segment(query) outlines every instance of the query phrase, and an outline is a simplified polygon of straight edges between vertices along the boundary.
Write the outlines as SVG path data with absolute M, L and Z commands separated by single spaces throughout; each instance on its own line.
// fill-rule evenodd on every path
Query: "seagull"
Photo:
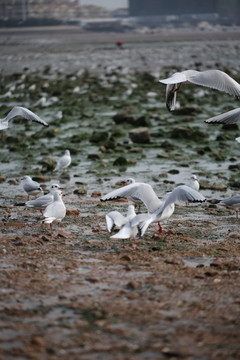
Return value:
M 236 108 L 236 109 L 226 112 L 208 119 L 209 120 L 205 120 L 205 123 L 212 124 L 233 124 L 239 122 L 240 122 L 240 108 Z M 237 140 L 236 141 L 240 142 L 240 137 L 239 137 L 235 139 Z
M 190 187 L 196 191 L 199 191 L 200 185 L 198 181 L 198 179 L 196 175 L 191 175 L 190 179 L 188 183 L 186 185 Z M 186 202 L 186 205 L 189 205 L 189 202 Z
M 125 218 L 120 212 L 116 211 L 112 211 L 106 215 L 106 218 L 107 228 L 110 233 L 112 233 L 116 226 L 119 229 L 121 229 L 125 224 L 136 216 L 134 205 L 129 205 L 128 208 L 127 216 Z M 124 238 L 122 247 L 125 248 Z
M 34 182 L 30 176 L 24 176 L 24 177 L 20 179 L 23 181 L 23 187 L 24 191 L 28 194 L 28 201 L 30 195 L 35 195 L 43 191 L 39 183 L 35 181 Z
M 134 244 L 136 244 L 135 236 L 139 233 L 142 238 L 147 229 L 149 225 L 153 222 L 168 218 L 173 214 L 175 207 L 175 203 L 183 201 L 200 202 L 206 201 L 203 195 L 186 185 L 180 185 L 173 190 L 167 197 L 166 199 L 154 212 L 146 214 L 140 214 L 136 215 L 133 219 L 129 221 L 121 228 L 119 232 L 110 238 L 117 238 L 124 239 L 129 238 L 133 235 Z
M 55 190 L 54 194 L 53 195 L 54 197 L 53 202 L 46 207 L 42 215 L 46 218 L 42 221 L 45 223 L 49 223 L 50 225 L 51 231 L 53 234 L 52 223 L 54 221 L 58 221 L 60 224 L 61 232 L 62 230 L 62 226 L 61 222 L 64 217 L 65 217 L 66 213 L 66 208 L 63 202 L 62 198 L 62 194 L 61 190 Z
M 176 92 L 180 89 L 181 83 L 185 82 L 189 82 L 195 84 L 208 87 L 222 91 L 234 96 L 240 97 L 240 84 L 224 72 L 219 70 L 210 70 L 202 71 L 190 70 L 186 70 L 181 72 L 177 72 L 168 78 L 159 81 L 164 84 L 166 84 L 166 106 L 169 111 L 174 111 L 176 103 Z
M 142 203 L 142 201 L 137 198 L 134 198 L 136 197 L 130 195 L 130 196 L 127 198 L 133 202 L 136 208 L 137 208 L 137 206 L 139 211 Z M 132 184 L 136 182 L 135 179 L 131 178 L 127 178 L 129 179 L 125 179 L 127 180 L 125 181 L 127 185 Z
M 58 159 L 57 164 L 54 170 L 55 171 L 62 169 L 66 169 L 71 163 L 71 157 L 70 152 L 69 150 L 65 150 L 65 152 L 63 156 Z
M 238 219 L 240 208 L 240 195 L 236 195 L 236 196 L 231 197 L 227 199 L 221 200 L 219 203 L 219 205 L 222 205 L 226 207 L 226 208 L 230 208 L 235 210 L 236 214 L 236 218 Z
M 33 200 L 27 201 L 25 205 L 29 207 L 37 208 L 41 209 L 40 210 L 43 216 L 43 211 L 42 209 L 46 207 L 53 202 L 54 197 L 54 193 L 56 189 L 64 189 L 57 184 L 52 184 L 50 187 L 49 193 L 38 198 Z
M 1 119 L 0 120 L 0 130 L 4 130 L 8 128 L 9 124 L 8 125 L 9 120 L 15 117 L 16 116 L 20 116 L 30 121 L 36 122 L 44 126 L 50 126 L 37 115 L 28 109 L 24 107 L 16 106 L 9 112 L 5 118 Z M 3 131 L 2 134 L 3 136 Z
M 190 179 L 188 183 L 186 185 L 197 191 L 199 191 L 200 185 L 198 181 L 198 179 L 196 175 L 191 175 Z

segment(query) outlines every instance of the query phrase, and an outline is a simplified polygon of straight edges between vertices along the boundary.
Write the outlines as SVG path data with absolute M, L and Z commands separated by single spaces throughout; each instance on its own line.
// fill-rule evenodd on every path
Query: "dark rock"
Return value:
M 232 171 L 239 171 L 240 169 L 240 163 L 237 164 L 229 165 L 228 169 Z
M 6 178 L 2 176 L 0 176 L 0 183 L 2 183 L 6 181 Z
M 199 141 L 199 139 L 201 139 L 207 136 L 207 134 L 203 133 L 199 128 L 195 127 L 194 128 L 190 127 L 176 127 L 178 128 L 174 128 L 170 134 L 170 137 L 176 139 L 187 139 Z
M 77 189 L 73 191 L 73 193 L 79 196 L 82 196 L 87 195 L 87 190 L 83 188 L 79 189 Z
M 178 174 L 179 172 L 180 171 L 176 169 L 172 169 L 168 171 L 168 173 L 173 174 Z
M 89 141 L 93 143 L 97 143 L 106 142 L 108 139 L 109 133 L 105 131 L 94 131 L 91 136 L 89 140 Z
M 53 170 L 56 166 L 57 162 L 56 160 L 53 156 L 49 155 L 45 156 L 44 156 L 41 161 L 41 164 L 45 167 L 47 171 L 49 171 Z
M 99 197 L 100 198 L 102 194 L 100 193 L 102 192 L 96 190 L 92 192 L 91 197 L 98 198 Z
M 96 160 L 101 159 L 102 155 L 102 153 L 100 152 L 96 152 L 94 153 L 88 154 L 88 158 L 92 160 Z
M 32 178 L 34 181 L 41 182 L 47 182 L 51 180 L 50 177 L 42 175 L 35 175 L 37 176 L 33 176 Z
M 129 131 L 129 136 L 133 143 L 143 143 L 141 144 L 149 143 L 150 141 L 150 133 L 148 128 L 146 127 L 139 127 L 141 128 L 136 128 Z
M 186 107 L 182 107 L 178 109 L 175 109 L 174 111 L 174 115 L 197 115 L 200 111 L 198 107 L 194 106 L 184 106 Z
M 122 156 L 120 157 L 118 157 L 113 163 L 114 166 L 124 166 L 128 164 L 128 162 L 126 158 Z

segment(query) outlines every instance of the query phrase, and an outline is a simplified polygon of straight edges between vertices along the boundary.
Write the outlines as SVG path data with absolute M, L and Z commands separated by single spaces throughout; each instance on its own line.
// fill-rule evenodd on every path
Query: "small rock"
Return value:
M 96 160 L 101 159 L 102 155 L 102 153 L 100 152 L 96 152 L 94 153 L 88 154 L 88 158 L 92 160 Z
M 96 190 L 92 192 L 91 197 L 98 198 L 99 197 L 100 198 L 102 194 L 100 193 L 102 192 Z
M 67 208 L 66 211 L 66 215 L 69 216 L 78 216 L 80 213 L 81 212 L 77 209 L 71 209 Z
M 184 106 L 186 107 L 182 107 L 178 109 L 175 109 L 174 111 L 174 115 L 190 115 L 194 116 L 198 114 L 196 113 L 199 113 L 199 108 L 195 106 Z
M 138 288 L 139 287 L 137 283 L 135 281 L 131 280 L 131 281 L 127 283 L 126 288 L 132 290 L 134 290 Z
M 33 180 L 41 183 L 42 182 L 49 182 L 51 180 L 50 177 L 41 175 L 37 175 L 32 177 Z
M 94 131 L 91 136 L 89 140 L 90 142 L 95 143 L 106 142 L 108 139 L 109 133 L 105 131 Z
M 82 196 L 87 195 L 87 190 L 83 188 L 79 189 L 77 189 L 73 191 L 73 193 L 79 196 Z
M 122 156 L 118 157 L 113 163 L 113 166 L 123 166 L 128 165 L 128 162 L 126 158 Z
M 119 259 L 126 261 L 132 261 L 132 257 L 129 255 L 124 255 Z
M 129 131 L 129 136 L 133 143 L 140 143 L 145 144 L 150 142 L 150 133 L 148 128 L 146 127 L 139 127 L 141 128 L 136 128 Z
M 46 242 L 50 242 L 52 239 L 50 236 L 44 235 L 43 235 L 41 239 Z
M 2 183 L 6 181 L 6 178 L 2 176 L 0 176 L 0 183 Z
M 57 162 L 55 158 L 53 156 L 49 155 L 42 157 L 41 163 L 47 171 L 49 171 L 53 170 L 56 166 Z
M 85 280 L 92 283 L 96 283 L 100 281 L 96 278 L 94 277 L 88 277 L 86 278 L 85 279 Z
M 41 346 L 45 346 L 45 342 L 43 338 L 39 336 L 33 336 L 31 340 L 32 345 Z

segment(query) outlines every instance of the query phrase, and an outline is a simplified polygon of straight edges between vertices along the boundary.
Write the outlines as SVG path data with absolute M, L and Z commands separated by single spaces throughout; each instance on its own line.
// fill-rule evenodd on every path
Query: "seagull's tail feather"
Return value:
M 119 232 L 114 235 L 113 235 L 109 238 L 118 239 L 127 239 L 131 237 L 131 228 L 128 222 L 127 224 L 123 226 Z
M 112 233 L 114 229 L 115 225 L 111 217 L 107 215 L 106 216 L 106 220 L 107 228 L 110 234 L 111 233 Z
M 42 221 L 44 222 L 42 223 L 51 223 L 56 219 L 53 217 L 48 217 Z
M 138 229 L 140 237 L 142 237 L 145 233 L 148 227 L 152 222 L 153 221 L 152 218 L 151 218 L 147 219 L 148 220 L 142 222 L 138 225 Z

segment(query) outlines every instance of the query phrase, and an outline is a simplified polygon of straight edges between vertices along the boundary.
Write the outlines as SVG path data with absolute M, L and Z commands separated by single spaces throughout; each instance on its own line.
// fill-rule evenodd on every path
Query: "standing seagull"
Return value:
M 51 231 L 53 234 L 52 223 L 54 221 L 56 221 L 60 223 L 60 227 L 62 232 L 62 226 L 61 222 L 64 217 L 65 217 L 66 213 L 66 208 L 63 202 L 62 198 L 62 194 L 61 190 L 56 190 L 55 189 L 53 202 L 49 205 L 47 206 L 42 215 L 46 218 L 42 221 L 45 223 L 49 223 L 50 225 Z
M 134 204 L 137 209 L 137 206 L 139 211 L 142 204 L 142 201 L 137 198 L 134 198 L 136 197 L 130 195 L 129 197 L 129 201 L 130 199 Z M 126 181 L 126 183 L 127 185 L 135 183 L 135 179 L 132 178 L 128 178 Z
M 58 159 L 57 164 L 54 170 L 55 171 L 62 169 L 66 169 L 71 163 L 71 157 L 70 152 L 69 150 L 65 150 L 65 152 L 63 156 Z
M 37 115 L 28 109 L 24 107 L 15 106 L 12 110 L 11 110 L 5 118 L 1 119 L 0 120 L 0 130 L 4 130 L 8 128 L 9 124 L 8 125 L 9 120 L 15 117 L 16 116 L 20 116 L 30 121 L 39 123 L 40 124 L 47 127 L 48 126 L 50 126 Z M 3 136 L 3 131 L 2 134 Z
M 199 191 L 200 185 L 198 181 L 198 179 L 196 175 L 191 175 L 190 179 L 188 183 L 186 185 L 190 187 L 196 191 Z M 186 202 L 186 205 L 189 205 L 189 202 Z
M 139 232 L 141 237 L 143 236 L 146 231 L 148 227 L 152 222 L 161 220 L 164 215 L 169 217 L 173 214 L 175 207 L 175 203 L 182 201 L 185 202 L 187 201 L 192 202 L 202 202 L 206 199 L 199 193 L 186 185 L 182 185 L 177 187 L 170 193 L 166 199 L 153 213 L 143 214 L 136 215 L 135 217 L 123 226 L 119 232 L 110 238 L 118 238 L 123 239 L 130 238 L 132 235 L 135 245 L 136 243 L 135 235 Z
M 49 193 L 38 198 L 33 200 L 27 201 L 25 205 L 29 207 L 38 208 L 39 208 L 42 215 L 43 215 L 43 211 L 42 209 L 46 207 L 53 202 L 54 198 L 54 193 L 56 190 L 57 189 L 64 189 L 57 184 L 52 184 L 50 187 Z
M 236 108 L 236 109 L 226 112 L 208 119 L 209 120 L 205 120 L 205 123 L 212 124 L 233 124 L 239 122 L 240 122 L 240 108 Z M 235 139 L 237 140 L 236 141 L 240 142 L 240 137 L 239 137 Z
M 24 191 L 28 194 L 28 201 L 30 195 L 37 195 L 39 193 L 43 191 L 39 183 L 37 182 L 32 180 L 30 176 L 24 176 L 24 177 L 20 179 L 23 181 L 23 187 Z
M 238 219 L 238 217 L 240 209 L 240 195 L 236 195 L 236 196 L 231 197 L 227 199 L 221 200 L 219 203 L 219 205 L 222 205 L 226 207 L 226 208 L 230 208 L 235 210 L 236 214 L 236 218 Z
M 204 86 L 222 91 L 234 96 L 240 97 L 240 84 L 238 83 L 228 75 L 226 73 L 219 70 L 210 70 L 202 71 L 190 70 L 186 70 L 181 72 L 177 72 L 168 78 L 159 81 L 162 83 L 167 85 L 166 90 L 166 106 L 169 111 L 174 111 L 176 103 L 176 94 L 180 87 L 182 82 L 188 82 L 199 85 Z
M 188 183 L 186 185 L 197 191 L 199 190 L 200 186 L 199 181 L 198 183 L 198 179 L 196 175 L 191 175 L 190 179 Z

